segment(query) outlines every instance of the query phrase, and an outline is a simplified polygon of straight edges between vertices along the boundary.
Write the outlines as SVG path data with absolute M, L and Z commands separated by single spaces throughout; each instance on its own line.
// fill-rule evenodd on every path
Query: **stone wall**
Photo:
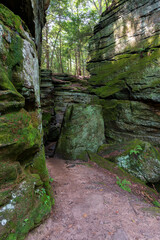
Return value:
M 141 0 L 118 0 L 113 3 L 111 7 L 106 10 L 94 30 L 94 34 L 90 41 L 90 61 L 88 65 L 88 69 L 91 73 L 91 77 L 89 81 L 91 85 L 91 92 L 100 97 L 100 102 L 103 108 L 107 141 L 121 141 L 136 138 L 147 140 L 155 145 L 159 145 L 160 139 L 160 51 L 160 0 Z
M 29 230 L 36 226 L 47 216 L 51 209 L 51 199 L 48 172 L 46 168 L 43 141 L 43 136 L 41 115 L 40 102 L 39 75 L 39 71 L 38 56 L 35 43 L 25 23 L 20 17 L 16 15 L 4 5 L 0 4 L 0 240 L 19 239 L 24 239 Z M 29 13 L 32 15 L 34 9 Z M 17 9 L 20 7 L 16 4 Z
M 52 80 L 52 72 L 51 70 L 43 69 L 41 71 L 41 82 L 40 86 L 41 94 L 41 99 L 42 115 L 44 138 L 45 143 L 49 138 L 50 133 L 52 130 L 51 131 L 51 126 L 55 121 L 54 102 L 54 86 Z
M 58 140 L 61 129 L 61 127 L 66 109 L 74 104 L 91 104 L 97 102 L 98 97 L 94 95 L 89 94 L 88 85 L 88 81 L 76 77 L 72 75 L 66 74 L 53 74 L 51 79 L 50 71 L 46 70 L 41 70 L 41 98 L 43 115 L 43 119 L 44 137 L 47 141 L 53 142 Z

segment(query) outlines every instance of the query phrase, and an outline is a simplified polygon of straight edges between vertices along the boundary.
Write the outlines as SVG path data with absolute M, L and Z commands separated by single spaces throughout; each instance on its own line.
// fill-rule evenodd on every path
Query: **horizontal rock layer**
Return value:
M 47 215 L 51 209 L 51 200 L 50 196 L 48 172 L 46 168 L 43 141 L 43 136 L 41 115 L 40 102 L 39 73 L 39 69 L 38 58 L 35 44 L 30 35 L 25 24 L 19 16 L 17 16 L 7 8 L 0 4 L 0 94 L 0 240 L 20 239 L 24 239 L 29 230 L 38 225 Z
M 61 127 L 66 109 L 74 104 L 91 104 L 96 103 L 98 98 L 94 95 L 89 94 L 87 80 L 79 79 L 78 77 L 66 74 L 53 74 L 48 70 L 41 70 L 41 97 L 43 116 L 43 125 L 44 129 L 45 137 L 48 141 L 56 141 L 59 136 Z
M 89 48 L 90 54 L 90 61 L 88 65 L 88 69 L 92 75 L 89 81 L 91 88 L 91 92 L 103 99 L 101 102 L 104 107 L 104 114 L 106 129 L 106 136 L 108 140 L 118 140 L 131 139 L 137 137 L 151 142 L 156 145 L 159 143 L 160 122 L 160 33 L 160 1 L 145 0 L 139 1 L 124 0 L 114 1 L 111 7 L 104 12 L 99 23 L 95 28 L 94 35 L 91 39 Z M 112 99 L 113 101 L 108 101 Z

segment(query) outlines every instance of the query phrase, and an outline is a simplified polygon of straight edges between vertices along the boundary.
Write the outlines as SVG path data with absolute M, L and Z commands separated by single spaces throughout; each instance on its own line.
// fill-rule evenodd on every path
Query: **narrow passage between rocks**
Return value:
M 159 226 L 160 222 L 160 217 L 157 212 L 152 212 L 152 206 L 131 193 L 129 193 L 121 189 L 116 183 L 116 176 L 106 170 L 100 168 L 94 164 L 90 165 L 86 163 L 74 162 L 69 162 L 67 163 L 61 159 L 54 159 L 50 158 L 47 163 L 50 175 L 55 180 L 52 184 L 55 195 L 55 206 L 49 218 L 40 226 L 31 232 L 25 240 L 110 240 L 160 240 L 160 230 Z

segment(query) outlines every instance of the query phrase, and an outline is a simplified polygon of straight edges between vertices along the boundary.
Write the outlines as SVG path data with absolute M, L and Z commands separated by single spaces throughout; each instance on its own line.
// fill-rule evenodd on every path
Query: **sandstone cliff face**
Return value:
M 21 18 L 25 23 L 29 29 L 32 35 L 32 37 L 36 40 L 33 42 L 35 42 L 38 52 L 39 59 L 40 61 L 41 51 L 42 33 L 42 29 L 45 23 L 45 14 L 44 7 L 46 11 L 50 1 L 48 0 L 16 0 L 16 2 L 12 0 L 1 0 L 2 5 L 3 4 L 10 9 L 17 15 L 21 17 Z
M 29 230 L 33 228 L 40 223 L 43 218 L 51 211 L 51 203 L 49 185 L 48 173 L 46 169 L 43 142 L 43 136 L 41 116 L 40 103 L 39 74 L 38 54 L 34 43 L 27 27 L 20 17 L 16 15 L 0 3 L 0 240 L 19 239 L 23 239 Z
M 72 75 L 66 74 L 62 74 L 60 73 L 54 74 L 49 70 L 42 69 L 41 72 L 41 97 L 43 121 L 44 137 L 46 141 L 50 142 L 57 141 L 59 137 L 62 123 L 66 109 L 71 106 L 75 104 L 91 104 L 96 103 L 98 98 L 94 95 L 89 94 L 88 87 L 88 82 Z
M 100 102 L 103 106 L 106 134 L 107 141 L 113 140 L 120 141 L 136 138 L 143 139 L 151 142 L 155 145 L 158 145 L 160 140 L 160 23 L 160 1 L 142 0 L 143 1 L 135 0 L 120 0 L 113 3 L 112 7 L 104 12 L 98 25 L 95 27 L 94 34 L 90 41 L 90 61 L 88 65 L 88 69 L 91 74 L 90 85 L 91 83 L 91 91 L 100 97 Z

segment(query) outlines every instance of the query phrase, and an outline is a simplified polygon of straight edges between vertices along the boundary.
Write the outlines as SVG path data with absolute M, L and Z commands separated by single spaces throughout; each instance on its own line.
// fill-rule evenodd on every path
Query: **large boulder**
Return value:
M 107 128 L 106 135 L 106 139 L 119 141 L 141 136 L 147 141 L 151 139 L 156 146 L 160 140 L 159 132 L 160 132 L 159 124 L 160 118 L 159 112 L 160 96 L 160 23 L 160 1 L 144 0 L 141 1 L 123 0 L 118 1 L 113 1 L 113 3 L 102 15 L 100 21 L 95 27 L 94 34 L 90 41 L 90 61 L 88 65 L 88 69 L 91 73 L 91 77 L 89 81 L 91 86 L 91 91 L 101 98 L 105 113 L 104 120 Z M 109 103 L 111 99 L 116 101 Z M 108 125 L 111 128 L 108 130 Z M 114 119 L 112 118 L 114 114 Z
M 159 150 L 154 147 L 149 142 L 145 142 L 138 139 L 134 139 L 134 140 L 126 142 L 124 142 L 120 144 L 112 144 L 104 145 L 99 148 L 98 153 L 101 157 L 105 158 L 115 163 L 120 167 L 124 169 L 129 173 L 143 181 L 147 183 L 147 182 L 152 183 L 159 182 L 160 180 L 160 154 Z
M 97 105 L 74 104 L 67 109 L 65 114 L 61 132 L 56 151 L 56 154 L 66 159 L 74 159 L 72 160 L 80 159 L 84 159 L 86 156 L 86 150 L 89 150 L 93 152 L 96 152 L 99 146 L 105 141 L 104 130 L 104 123 L 102 115 L 102 106 Z
M 24 239 L 28 231 L 36 226 L 47 216 L 51 209 L 51 203 L 49 181 L 48 172 L 45 163 L 45 159 L 43 143 L 43 136 L 40 103 L 39 74 L 38 56 L 35 45 L 27 27 L 20 17 L 16 15 L 0 3 L 0 94 L 0 240 L 20 239 Z

